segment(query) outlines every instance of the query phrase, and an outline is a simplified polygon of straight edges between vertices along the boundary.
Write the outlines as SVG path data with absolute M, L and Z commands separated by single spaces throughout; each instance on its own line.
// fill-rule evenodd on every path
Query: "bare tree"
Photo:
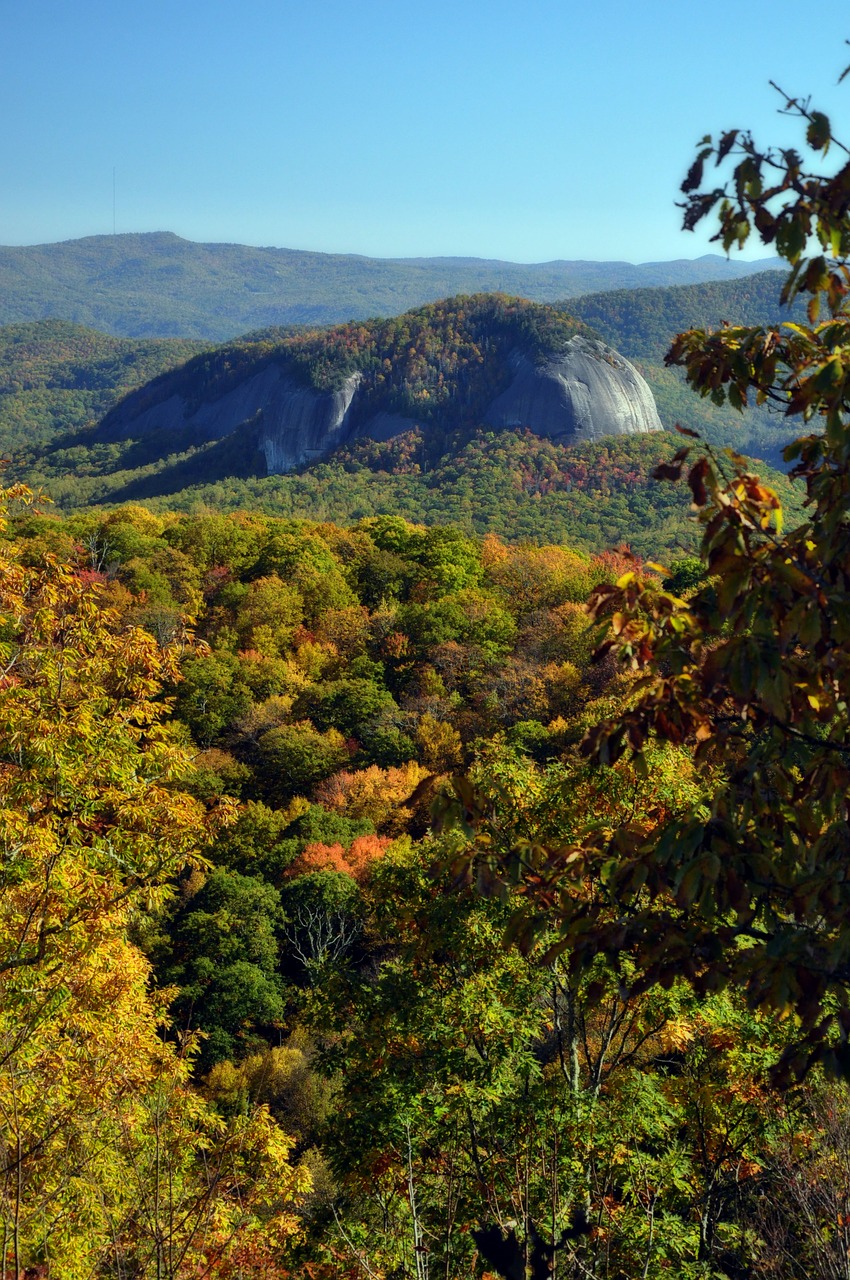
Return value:
M 786 1138 L 762 1181 L 762 1189 L 756 1204 L 756 1228 L 764 1244 L 759 1273 L 788 1280 L 795 1276 L 809 1280 L 850 1280 L 850 1109 L 846 1087 L 836 1082 L 828 1092 L 808 1093 L 802 1118 L 798 1112 L 789 1123 Z

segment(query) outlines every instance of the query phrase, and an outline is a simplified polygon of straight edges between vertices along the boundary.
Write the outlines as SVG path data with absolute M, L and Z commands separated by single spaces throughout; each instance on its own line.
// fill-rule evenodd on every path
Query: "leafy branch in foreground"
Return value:
M 637 967 L 637 990 L 685 976 L 701 993 L 731 986 L 743 989 L 753 1007 L 793 1014 L 799 1031 L 778 1069 L 778 1078 L 803 1074 L 816 1061 L 850 1075 L 850 426 L 850 160 L 831 175 L 809 173 L 796 151 L 759 149 L 750 134 L 732 130 L 715 145 L 707 137 L 683 185 L 687 229 L 716 211 L 723 247 L 743 245 L 754 228 L 764 244 L 774 244 L 791 267 L 782 301 L 807 293 L 809 324 L 685 333 L 675 339 L 666 361 L 683 367 L 694 390 L 743 409 L 750 396 L 783 404 L 785 414 L 822 427 L 785 450 L 807 492 L 807 520 L 783 534 L 779 500 L 731 450 L 722 457 L 687 446 L 657 471 L 661 479 L 687 478 L 702 527 L 701 554 L 707 576 L 685 600 L 651 574 L 630 571 L 592 596 L 590 613 L 602 623 L 598 656 L 611 655 L 631 674 L 631 686 L 617 713 L 588 732 L 583 749 L 602 771 L 624 760 L 646 770 L 647 747 L 658 739 L 686 749 L 705 782 L 706 796 L 671 813 L 663 806 L 615 829 L 599 824 L 566 844 L 550 844 L 483 859 L 484 883 L 517 886 L 520 896 L 512 932 L 525 946 L 554 925 L 559 938 L 549 952 L 567 952 L 574 972 L 603 954 L 617 968 L 627 956 Z M 785 107 L 805 122 L 807 147 L 822 157 L 835 142 L 827 117 L 789 98 Z M 700 192 L 706 163 L 733 165 L 729 183 Z M 823 303 L 830 319 L 816 323 Z

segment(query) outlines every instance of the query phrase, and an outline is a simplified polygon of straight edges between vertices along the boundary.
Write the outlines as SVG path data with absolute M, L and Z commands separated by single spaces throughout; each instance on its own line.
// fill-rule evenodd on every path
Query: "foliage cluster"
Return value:
M 589 557 L 560 546 L 513 545 L 383 515 L 350 527 L 242 516 L 165 517 L 131 506 L 62 518 L 23 511 L 5 544 L 19 575 L 60 574 L 97 641 L 69 630 L 69 662 L 91 649 L 81 686 L 99 734 L 113 704 L 97 701 L 96 686 L 124 671 L 144 625 L 146 661 L 181 663 L 167 703 L 146 685 L 150 708 L 128 718 L 148 771 L 157 767 L 156 734 L 184 790 L 166 793 L 162 822 L 182 812 L 188 843 L 162 842 L 176 889 L 86 930 L 108 986 L 87 988 L 91 1034 L 99 1034 L 108 997 L 124 1051 L 104 1040 L 95 1111 L 80 1109 L 80 1084 L 45 1083 L 50 1036 L 16 1047 L 4 1123 L 16 1142 L 15 1105 L 35 1133 L 62 1085 L 98 1147 L 83 1175 L 67 1181 L 70 1155 L 62 1145 L 21 1162 L 30 1179 L 17 1191 L 14 1149 L 4 1174 L 8 1237 L 27 1262 L 79 1257 L 107 1272 L 117 1252 L 129 1272 L 175 1276 L 218 1275 L 402 1276 L 548 1274 L 738 1276 L 743 1265 L 770 1270 L 792 1247 L 806 1266 L 837 1255 L 844 1237 L 826 1215 L 837 1194 L 844 1120 L 817 1081 L 782 1097 L 766 1074 L 788 1040 L 787 1030 L 722 993 L 705 1002 L 679 982 L 631 993 L 600 964 L 577 978 L 563 959 L 546 966 L 503 945 L 511 904 L 453 888 L 433 867 L 461 857 L 469 842 L 459 831 L 429 836 L 429 800 L 439 779 L 465 767 L 482 816 L 475 835 L 496 856 L 575 840 L 588 824 L 619 829 L 706 803 L 712 784 L 677 746 L 658 746 L 644 775 L 626 761 L 600 771 L 579 750 L 585 728 L 631 701 L 631 685 L 611 664 L 593 664 L 584 598 L 631 571 L 622 552 Z M 67 783 L 87 819 L 72 847 L 120 849 L 115 825 L 103 830 L 84 778 L 111 785 L 53 713 L 68 748 Z M 214 807 L 239 802 L 237 819 L 215 832 L 200 863 L 190 839 Z M 171 998 L 171 1023 L 160 1041 L 145 984 L 149 965 Z M 65 1205 L 97 1184 L 107 1199 L 84 1226 Z M 161 820 L 148 798 L 116 811 L 137 830 Z M 688 559 L 673 568 L 683 591 L 701 590 L 702 566 Z M 111 1200 L 122 1180 L 142 1211 L 123 1219 Z M 206 647 L 179 650 L 188 613 Z M 53 750 L 22 726 L 34 766 Z M 164 1167 L 171 1199 L 157 1215 L 150 1207 Z M 198 1160 L 216 1175 L 214 1204 L 198 1181 Z M 763 1209 L 782 1193 L 790 1207 L 781 1221 Z M 47 1220 L 60 1204 L 68 1215 L 67 1238 Z M 11 685 L 9 715 L 20 721 L 18 685 Z M 115 771 L 124 768 L 113 735 L 107 751 Z M 805 1198 L 815 1170 L 819 1196 Z
M 806 299 L 805 316 L 780 325 L 724 326 L 678 334 L 666 358 L 701 396 L 737 409 L 770 403 L 810 429 L 784 450 L 807 494 L 804 521 L 785 531 L 780 501 L 738 455 L 687 442 L 657 473 L 668 481 L 686 479 L 702 524 L 701 577 L 683 566 L 661 586 L 637 568 L 594 593 L 589 608 L 600 623 L 598 656 L 631 673 L 632 696 L 591 728 L 582 745 L 594 766 L 650 778 L 659 749 L 676 749 L 694 772 L 695 796 L 672 808 L 660 798 L 625 821 L 581 822 L 558 839 L 499 841 L 499 815 L 484 789 L 465 782 L 456 789 L 454 822 L 478 839 L 455 860 L 458 873 L 514 900 L 510 933 L 526 950 L 543 941 L 549 963 L 564 955 L 573 981 L 585 980 L 604 961 L 633 996 L 684 981 L 704 1000 L 730 991 L 764 1021 L 784 1026 L 789 1042 L 770 1076 L 788 1095 L 820 1065 L 833 1077 L 833 1105 L 820 1113 L 819 1131 L 837 1138 L 833 1167 L 841 1168 L 850 1057 L 850 938 L 847 891 L 850 668 L 848 664 L 850 421 L 850 151 L 834 137 L 829 119 L 807 101 L 782 95 L 785 111 L 803 123 L 807 156 L 792 148 L 762 148 L 746 130 L 705 138 L 682 187 L 686 228 L 716 214 L 723 247 L 743 246 L 753 233 L 778 248 L 790 268 L 782 290 L 783 302 Z M 813 1185 L 821 1173 L 789 1173 L 789 1198 L 807 1217 L 781 1225 L 773 1204 L 763 1219 L 783 1252 L 762 1267 L 769 1274 L 839 1274 L 844 1214 Z M 793 1250 L 818 1238 L 828 1247 L 803 1261 Z
M 292 1143 L 261 1106 L 227 1122 L 189 1086 L 194 1038 L 170 1046 L 162 1039 L 168 997 L 152 988 L 150 963 L 129 937 L 134 915 L 165 901 L 171 880 L 184 866 L 199 865 L 203 848 L 231 815 L 226 801 L 207 807 L 182 788 L 193 771 L 191 758 L 166 720 L 162 683 L 175 678 L 185 638 L 180 632 L 165 646 L 111 610 L 77 567 L 50 554 L 23 557 L 19 545 L 5 537 L 0 550 L 0 719 L 3 727 L 0 777 L 0 1269 L 17 1277 L 34 1268 L 73 1278 L 102 1274 L 174 1276 L 215 1270 L 225 1276 L 253 1251 L 259 1265 L 296 1230 L 296 1205 L 310 1178 L 288 1160 Z

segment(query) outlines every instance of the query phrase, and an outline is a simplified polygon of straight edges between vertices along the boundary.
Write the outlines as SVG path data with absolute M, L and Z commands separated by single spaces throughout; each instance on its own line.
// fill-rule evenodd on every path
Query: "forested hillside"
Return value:
M 816 1079 L 781 1102 L 766 1075 L 792 1028 L 758 1018 L 732 993 L 698 998 L 681 982 L 632 993 L 602 966 L 577 979 L 566 962 L 505 947 L 511 904 L 456 880 L 451 862 L 474 848 L 505 858 L 513 849 L 569 845 L 585 827 L 633 825 L 704 802 L 711 782 L 681 746 L 651 747 L 645 769 L 591 767 L 579 747 L 587 727 L 633 698 L 630 678 L 611 661 L 594 662 L 585 597 L 641 567 L 617 551 L 589 557 L 562 545 L 527 547 L 379 515 L 349 527 L 248 515 L 159 515 L 134 506 L 64 518 L 18 510 L 0 551 L 8 626 L 22 586 L 27 600 L 13 682 L 0 686 L 0 708 L 22 765 L 1 779 L 10 817 L 49 781 L 57 802 L 39 817 L 31 839 L 65 841 L 54 911 L 74 944 L 45 942 L 48 967 L 17 982 L 14 968 L 0 971 L 4 1003 L 28 1029 L 21 1040 L 2 1022 L 9 1047 L 0 1074 L 0 1101 L 19 1145 L 3 1166 L 1 1212 L 18 1261 L 73 1275 L 96 1260 L 100 1271 L 223 1277 L 413 1275 L 423 1253 L 431 1275 L 508 1274 L 527 1253 L 542 1277 L 555 1235 L 559 1265 L 603 1275 L 675 1274 L 734 1275 L 740 1257 L 774 1265 L 801 1215 L 795 1179 L 812 1177 L 830 1200 L 843 1194 L 829 1094 Z M 15 930 L 38 889 L 39 845 L 25 866 L 5 873 L 4 956 L 15 955 Z M 674 562 L 665 585 L 688 596 L 707 582 L 699 560 Z M 453 790 L 468 803 L 466 826 L 433 824 L 432 802 Z M 170 992 L 159 1057 L 145 982 Z M 45 1145 L 46 1114 L 69 1117 Z M 153 892 L 160 877 L 172 876 L 172 893 Z M 793 1146 L 800 1129 L 814 1135 L 802 1151 Z M 185 618 L 194 617 L 199 644 L 186 636 Z M 38 933 L 22 934 L 37 959 Z
M 353 442 L 331 459 L 290 476 L 261 478 L 264 467 L 251 426 L 231 438 L 199 445 L 194 435 L 116 439 L 110 415 L 99 428 L 93 415 L 114 406 L 121 393 L 192 352 L 188 344 L 120 342 L 67 326 L 14 326 L 5 331 L 6 392 L 0 399 L 0 424 L 18 476 L 47 487 L 62 507 L 143 499 L 183 511 L 204 503 L 227 511 L 247 506 L 282 515 L 343 521 L 380 511 L 539 541 L 564 539 L 591 551 L 626 540 L 652 556 L 693 542 L 684 498 L 651 482 L 649 472 L 670 447 L 662 440 L 617 438 L 579 451 L 531 436 L 482 430 L 479 425 L 486 406 L 511 378 L 508 357 L 517 345 L 535 359 L 583 328 L 567 311 L 498 297 L 452 300 L 392 320 L 322 329 L 267 331 L 204 353 L 146 383 L 128 403 L 143 407 L 179 394 L 193 403 L 212 402 L 270 365 L 282 362 L 310 387 L 335 388 L 354 369 L 362 374 L 362 418 L 380 411 L 395 416 L 394 440 Z M 766 426 L 686 393 L 677 372 L 645 364 L 667 426 L 679 421 L 715 441 L 745 449 L 764 442 L 760 452 L 776 462 L 787 432 L 780 417 L 762 416 Z M 690 302 L 673 289 L 670 303 L 698 319 L 714 319 L 712 308 L 736 302 L 727 285 L 718 295 L 699 294 Z M 772 277 L 766 276 L 753 291 L 752 307 L 768 311 Z M 604 296 L 594 303 L 597 322 L 602 314 Z M 606 333 L 613 336 L 617 327 L 609 315 Z
M 651 475 L 652 468 L 673 454 L 679 442 L 665 435 L 619 439 L 574 449 L 519 432 L 481 433 L 453 447 L 451 440 L 444 456 L 431 460 L 421 431 L 407 433 L 386 444 L 365 441 L 341 452 L 338 457 L 294 475 L 240 480 L 236 477 L 201 485 L 191 483 L 197 458 L 175 465 L 177 480 L 162 497 L 157 471 L 114 474 L 105 485 L 97 476 L 45 481 L 65 506 L 115 500 L 140 501 L 158 511 L 256 511 L 296 519 L 355 521 L 377 512 L 433 524 L 451 522 L 468 533 L 494 532 L 509 541 L 559 542 L 593 553 L 625 542 L 646 557 L 658 559 L 695 549 L 698 532 L 691 519 L 689 496 L 681 490 L 659 484 Z M 799 511 L 802 497 L 782 475 L 759 463 L 759 472 L 778 489 L 792 514 Z
M 116 338 L 66 321 L 53 320 L 0 327 L 0 449 L 5 457 L 34 456 L 65 435 L 92 427 L 124 394 L 195 355 L 203 345 L 182 339 L 133 341 Z
M 497 291 L 549 302 L 594 290 L 734 278 L 760 269 L 759 264 L 734 262 L 715 254 L 693 261 L 642 264 L 557 261 L 531 265 L 463 258 L 383 259 L 227 244 L 196 244 L 169 233 L 99 236 L 56 244 L 0 248 L 0 325 L 56 317 L 126 337 L 189 337 L 217 343 L 255 328 L 293 324 L 322 324 L 396 314 L 452 294 Z
M 803 317 L 803 306 L 782 307 L 779 300 L 784 277 L 778 270 L 759 272 L 732 282 L 708 282 L 670 287 L 618 289 L 580 297 L 570 301 L 570 311 L 613 345 L 631 357 L 657 365 L 661 364 L 675 334 L 691 328 L 718 328 L 723 324 L 774 325 L 785 319 Z

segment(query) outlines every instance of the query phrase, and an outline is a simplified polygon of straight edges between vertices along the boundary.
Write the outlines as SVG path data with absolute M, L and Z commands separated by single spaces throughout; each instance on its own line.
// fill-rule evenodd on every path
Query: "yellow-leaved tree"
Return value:
M 200 857 L 206 840 L 227 817 L 227 809 L 210 812 L 179 788 L 192 769 L 191 757 L 171 734 L 161 687 L 178 676 L 179 644 L 163 648 L 142 629 L 124 627 L 73 567 L 46 556 L 38 566 L 23 565 L 8 534 L 7 503 L 33 501 L 30 491 L 19 487 L 0 492 L 0 1274 L 4 1280 L 40 1263 L 65 1280 L 103 1273 L 158 1277 L 267 1273 L 271 1255 L 297 1226 L 293 1208 L 306 1180 L 289 1162 L 290 1143 L 262 1108 L 227 1124 L 190 1088 L 191 1042 L 178 1049 L 161 1037 L 167 1000 L 151 990 L 149 963 L 127 936 L 133 913 L 162 894 L 177 871 Z

